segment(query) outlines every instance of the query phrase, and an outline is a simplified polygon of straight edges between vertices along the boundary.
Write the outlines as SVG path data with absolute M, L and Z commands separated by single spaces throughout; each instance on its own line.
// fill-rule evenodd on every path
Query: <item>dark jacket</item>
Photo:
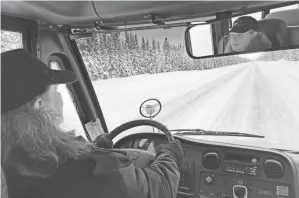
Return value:
M 269 40 L 267 36 L 263 33 L 258 31 L 256 37 L 252 40 L 250 44 L 245 51 L 253 51 L 269 49 L 271 48 L 272 44 Z M 232 49 L 230 41 L 230 37 L 229 35 L 225 35 L 220 41 L 218 47 L 218 54 L 229 53 L 236 52 Z
M 9 198 L 136 198 L 176 198 L 180 175 L 176 157 L 170 150 L 164 148 L 156 155 L 156 159 L 146 168 L 136 168 L 127 156 L 116 151 L 107 149 L 102 149 L 90 154 L 79 160 L 69 160 L 60 166 L 53 175 L 47 178 L 33 177 L 26 177 L 22 176 L 11 167 L 4 167 L 8 186 Z

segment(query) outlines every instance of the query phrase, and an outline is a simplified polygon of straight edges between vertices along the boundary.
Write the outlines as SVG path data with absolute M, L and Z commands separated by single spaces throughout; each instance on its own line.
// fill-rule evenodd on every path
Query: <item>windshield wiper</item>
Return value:
M 256 134 L 251 134 L 236 132 L 229 132 L 213 131 L 209 131 L 201 129 L 176 129 L 174 130 L 169 130 L 172 132 L 177 132 L 173 134 L 176 135 L 199 135 L 216 136 L 235 136 L 248 137 L 265 138 L 265 136 L 255 135 Z
M 295 154 L 299 154 L 299 151 L 290 150 L 284 149 L 271 148 L 274 150 L 278 150 L 278 151 L 290 153 Z

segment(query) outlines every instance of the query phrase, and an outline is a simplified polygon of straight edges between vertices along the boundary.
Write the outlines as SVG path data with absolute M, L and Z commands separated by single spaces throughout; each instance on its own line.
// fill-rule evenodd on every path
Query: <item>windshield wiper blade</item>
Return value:
M 258 135 L 252 134 L 243 133 L 237 132 L 229 132 L 213 131 L 209 131 L 201 129 L 174 129 L 176 130 L 171 130 L 171 132 L 177 132 L 173 134 L 176 135 L 199 135 L 216 136 L 233 136 L 248 137 L 265 138 L 265 136 Z
M 290 150 L 284 149 L 271 148 L 271 149 L 276 150 L 283 152 L 285 152 L 295 154 L 299 154 L 299 151 Z

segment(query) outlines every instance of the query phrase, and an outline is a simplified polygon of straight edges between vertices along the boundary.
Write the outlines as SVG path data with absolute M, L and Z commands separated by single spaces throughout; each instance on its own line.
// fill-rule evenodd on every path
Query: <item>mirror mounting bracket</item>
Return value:
M 230 18 L 232 17 L 232 11 L 227 11 L 223 12 L 220 12 L 216 14 L 216 20 L 220 20 Z
M 143 18 L 150 18 L 150 19 L 153 24 L 160 25 L 166 25 L 166 23 L 162 21 L 156 19 L 156 16 L 155 16 L 151 14 L 149 15 L 147 15 Z
M 95 29 L 98 30 L 106 30 L 108 31 L 111 30 L 109 31 L 114 30 L 117 29 L 115 27 L 105 26 L 101 25 L 102 22 L 103 24 L 102 20 L 101 22 L 95 22 L 94 25 Z
M 243 7 L 237 10 L 233 10 L 227 11 L 216 13 L 216 19 L 217 21 L 220 20 L 228 19 L 233 17 L 236 16 L 242 15 L 248 12 L 249 10 L 245 7 Z

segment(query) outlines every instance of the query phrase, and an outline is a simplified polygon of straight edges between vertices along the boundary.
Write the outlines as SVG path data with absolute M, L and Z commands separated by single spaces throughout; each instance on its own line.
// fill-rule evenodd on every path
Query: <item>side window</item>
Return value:
M 20 48 L 23 48 L 22 35 L 20 32 L 16 32 L 1 30 L 1 53 L 4 52 Z
M 257 12 L 255 13 L 248 14 L 246 15 L 242 15 L 245 16 L 250 16 L 256 19 L 257 20 L 261 20 L 262 18 L 262 12 Z M 236 17 L 232 18 L 232 23 L 230 24 L 233 24 L 235 20 L 236 20 L 241 16 Z
M 81 136 L 85 138 L 87 140 L 84 129 L 83 127 L 72 98 L 69 91 L 67 86 L 65 85 L 58 85 L 57 90 L 61 95 L 63 104 L 63 121 L 59 126 L 65 131 L 74 131 L 76 136 Z M 60 70 L 61 70 L 61 66 L 59 62 L 57 61 L 51 61 L 50 64 L 51 69 Z
M 288 6 L 272 9 L 271 8 L 270 13 L 272 13 L 282 11 L 290 10 L 295 9 L 299 9 L 299 4 L 295 4 L 293 5 Z

